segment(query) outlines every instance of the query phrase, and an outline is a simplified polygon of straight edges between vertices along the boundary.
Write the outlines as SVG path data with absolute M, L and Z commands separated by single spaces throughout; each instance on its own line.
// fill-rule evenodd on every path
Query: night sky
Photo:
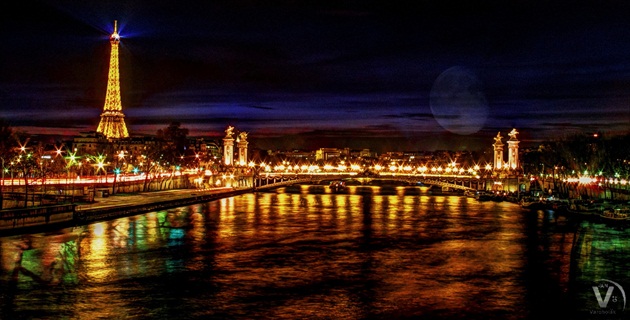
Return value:
M 489 147 L 498 131 L 504 136 L 515 127 L 524 143 L 579 133 L 627 134 L 630 129 L 630 4 L 626 1 L 420 1 L 411 2 L 381 1 L 187 1 L 27 1 L 1 3 L 0 90 L 1 116 L 14 126 L 30 133 L 74 134 L 95 129 L 104 104 L 113 20 L 118 20 L 121 39 L 120 58 L 123 111 L 132 135 L 151 134 L 177 120 L 194 135 L 219 137 L 229 124 L 249 134 L 261 148 L 365 147 L 380 150 L 479 149 Z

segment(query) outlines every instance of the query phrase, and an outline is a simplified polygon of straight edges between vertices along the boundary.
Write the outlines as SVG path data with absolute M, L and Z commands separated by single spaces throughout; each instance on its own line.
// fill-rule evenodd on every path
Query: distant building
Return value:
M 306 151 L 294 150 L 293 151 L 289 151 L 281 153 L 282 156 L 287 159 L 291 159 L 299 161 L 301 160 L 304 161 L 310 161 L 315 160 L 315 153 L 310 151 Z
M 191 151 L 197 152 L 205 155 L 211 158 L 216 159 L 221 159 L 222 155 L 222 149 L 218 142 L 214 140 L 210 139 L 200 138 L 190 138 L 189 141 L 189 147 Z
M 372 160 L 376 157 L 376 153 L 372 153 L 369 149 L 364 149 L 360 150 L 350 150 L 348 160 L 359 160 L 361 161 Z
M 316 151 L 315 158 L 317 161 L 321 160 L 325 161 L 335 159 L 344 158 L 349 156 L 350 154 L 350 149 L 348 148 L 338 149 L 340 148 L 321 148 L 317 150 Z
M 364 149 L 360 151 L 358 156 L 361 158 L 372 158 L 376 157 L 376 153 L 373 153 L 369 150 L 371 149 Z
M 108 139 L 101 133 L 93 131 L 89 132 L 83 132 L 72 140 L 72 150 L 79 155 L 89 154 L 94 155 L 101 153 L 113 148 L 113 151 L 117 153 L 123 151 L 126 155 L 130 155 L 135 157 L 145 154 L 150 147 L 158 143 L 158 138 L 152 136 L 140 137 L 130 137 L 122 139 Z
M 101 151 L 109 142 L 105 135 L 98 132 L 93 131 L 89 132 L 81 132 L 78 136 L 73 138 L 72 145 L 72 150 L 81 154 L 95 154 Z

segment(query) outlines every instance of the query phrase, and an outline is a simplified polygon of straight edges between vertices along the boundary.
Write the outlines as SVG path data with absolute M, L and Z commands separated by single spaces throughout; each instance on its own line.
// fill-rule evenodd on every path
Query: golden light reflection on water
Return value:
M 107 232 L 108 223 L 104 222 L 100 222 L 88 226 L 88 230 L 91 234 L 90 240 L 85 247 L 82 246 L 82 260 L 86 261 L 85 266 L 85 275 L 93 281 L 101 281 L 107 278 L 112 272 L 111 266 L 109 266 L 106 260 L 108 255 L 109 247 L 108 243 L 109 235 Z
M 500 312 L 525 315 L 523 299 L 532 294 L 524 279 L 524 270 L 530 267 L 532 248 L 544 254 L 534 255 L 552 261 L 546 268 L 548 277 L 564 288 L 569 281 L 571 232 L 545 232 L 544 215 L 536 216 L 535 237 L 525 226 L 523 212 L 514 204 L 477 201 L 467 197 L 423 194 L 408 196 L 399 188 L 390 194 L 367 192 L 363 194 L 297 193 L 256 193 L 89 225 L 81 235 L 60 239 L 57 243 L 76 243 L 76 268 L 69 268 L 66 274 L 77 274 L 74 278 L 57 278 L 68 283 L 75 283 L 82 300 L 58 301 L 87 317 L 121 318 L 137 311 L 139 306 L 150 306 L 160 302 L 172 314 L 212 314 L 233 314 L 242 309 L 253 315 L 283 319 L 332 317 L 361 319 L 367 315 L 423 315 L 428 309 L 431 315 L 443 318 L 469 313 Z M 2 241 L 2 260 L 3 279 L 7 278 L 17 258 L 14 248 L 22 246 L 30 253 L 24 255 L 23 265 L 50 278 L 43 268 L 61 261 L 58 253 L 64 250 L 72 252 L 73 246 L 46 244 L 50 238 L 40 238 L 30 242 Z M 581 247 L 584 255 L 597 250 L 592 245 Z M 34 251 L 35 245 L 44 248 L 42 253 Z M 592 268 L 593 264 L 581 262 L 581 266 Z M 604 261 L 596 267 L 606 267 Z M 543 265 L 547 260 L 535 262 Z
M 234 197 L 224 198 L 219 200 L 220 208 L 220 216 L 219 216 L 221 228 L 219 230 L 219 237 L 222 239 L 229 240 L 234 234 L 234 226 L 233 222 L 234 218 Z
M 145 223 L 144 233 L 144 244 L 147 246 L 151 244 L 156 242 L 158 238 L 158 231 L 157 226 L 158 224 L 158 220 L 156 212 L 151 212 L 146 214 L 144 219 Z
M 116 248 L 124 247 L 128 245 L 129 235 L 129 230 L 130 218 L 126 217 L 122 218 L 116 220 L 115 222 L 111 224 L 111 239 L 110 246 Z M 135 246 L 136 242 L 134 241 L 130 243 Z
M 196 246 L 202 246 L 205 242 L 205 238 L 206 234 L 205 229 L 205 225 L 206 221 L 204 215 L 203 209 L 201 205 L 196 205 L 189 207 L 190 211 L 190 229 L 188 233 L 193 240 L 193 244 Z

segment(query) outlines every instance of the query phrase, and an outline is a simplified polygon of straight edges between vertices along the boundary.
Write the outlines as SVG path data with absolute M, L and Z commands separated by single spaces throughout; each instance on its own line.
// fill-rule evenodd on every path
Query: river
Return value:
M 402 186 L 387 194 L 380 194 L 375 186 L 367 191 L 341 194 L 298 192 L 251 193 L 200 204 L 128 217 L 45 233 L 0 237 L 1 319 L 425 319 L 534 319 L 544 317 L 595 319 L 620 319 L 628 316 L 625 289 L 630 295 L 630 229 L 570 219 L 550 211 L 529 212 L 510 202 L 479 201 L 459 195 L 428 193 L 425 188 L 410 196 Z

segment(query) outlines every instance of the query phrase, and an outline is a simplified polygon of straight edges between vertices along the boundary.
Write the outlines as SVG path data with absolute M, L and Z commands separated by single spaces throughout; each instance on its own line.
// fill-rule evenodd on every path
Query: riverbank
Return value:
M 123 193 L 95 199 L 93 203 L 74 203 L 74 212 L 70 211 L 72 218 L 52 223 L 28 225 L 11 229 L 0 230 L 0 237 L 19 234 L 45 232 L 62 228 L 77 226 L 99 221 L 107 220 L 115 218 L 134 215 L 157 210 L 161 210 L 209 201 L 251 192 L 251 188 L 225 188 L 197 189 L 182 189 L 136 193 Z
M 133 215 L 158 210 L 188 205 L 202 202 L 215 200 L 248 192 L 251 192 L 251 188 L 229 188 L 225 187 L 200 190 L 198 189 L 182 189 L 131 194 L 119 194 L 105 198 L 99 199 L 100 201 L 94 203 L 79 205 L 75 208 L 75 220 L 79 223 L 85 223 L 119 217 Z

